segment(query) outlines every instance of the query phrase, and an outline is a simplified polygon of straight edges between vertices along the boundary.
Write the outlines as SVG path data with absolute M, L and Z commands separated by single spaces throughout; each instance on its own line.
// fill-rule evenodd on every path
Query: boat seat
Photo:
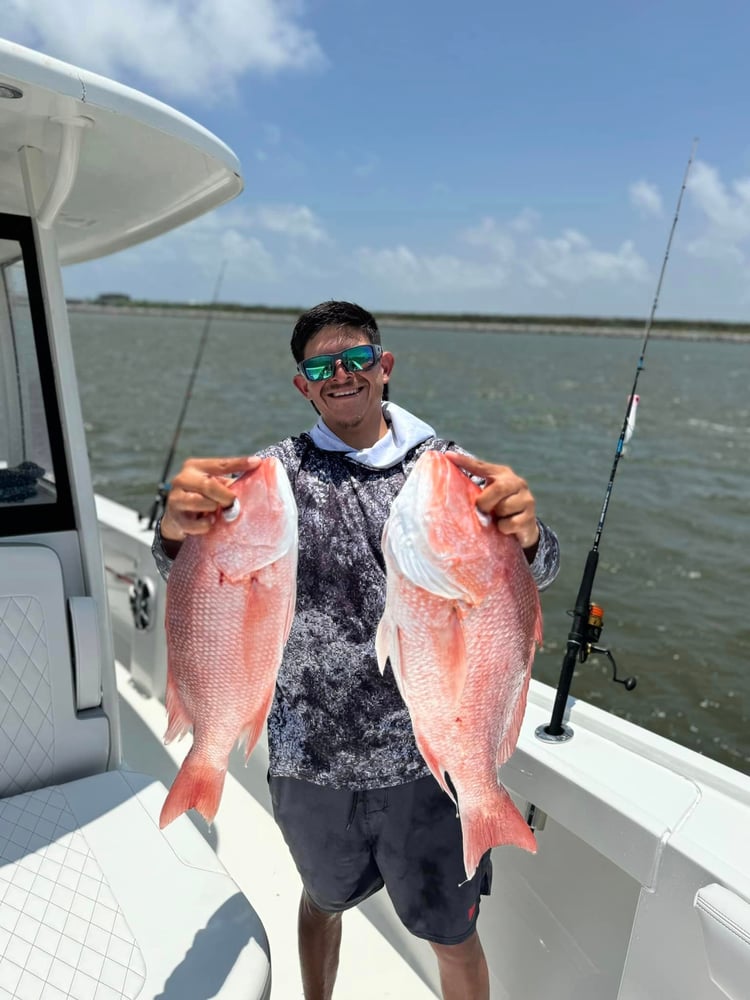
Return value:
M 56 553 L 44 545 L 0 545 L 0 796 L 12 795 L 105 770 L 109 753 L 109 723 L 101 707 L 101 666 L 97 643 L 90 638 L 96 634 L 96 620 L 88 622 L 91 598 L 73 598 L 70 611 L 73 635 L 77 637 L 76 650 L 72 650 L 61 563 Z
M 265 1000 L 270 994 L 269 944 L 259 918 L 186 815 L 160 832 L 157 819 L 167 791 L 162 782 L 134 772 L 116 770 L 0 800 L 0 996 L 29 1000 L 116 1000 L 140 997 L 146 1000 L 204 1000 L 215 997 L 230 1000 Z
M 694 900 L 694 906 L 698 913 L 703 935 L 710 978 L 730 1000 L 745 1000 L 749 996 L 750 972 L 750 904 L 725 887 L 715 883 L 699 889 Z
M 54 551 L 43 545 L 0 545 L 0 1000 L 132 1000 L 207 1000 L 211 998 L 265 1000 L 271 991 L 268 941 L 258 916 L 189 819 L 183 815 L 162 832 L 157 821 L 167 790 L 161 781 L 123 769 L 106 771 L 109 752 L 109 722 L 103 710 L 96 610 L 90 597 L 73 597 L 66 603 L 61 562 Z

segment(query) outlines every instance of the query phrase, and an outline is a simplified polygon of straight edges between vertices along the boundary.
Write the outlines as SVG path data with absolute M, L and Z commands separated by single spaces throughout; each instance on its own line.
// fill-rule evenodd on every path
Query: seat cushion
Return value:
M 158 829 L 158 815 L 167 792 L 163 784 L 146 776 L 120 769 L 0 800 L 0 998 L 106 1000 L 179 996 L 185 1000 L 211 997 L 266 998 L 270 990 L 269 945 L 260 919 L 188 818 L 183 815 L 163 832 Z

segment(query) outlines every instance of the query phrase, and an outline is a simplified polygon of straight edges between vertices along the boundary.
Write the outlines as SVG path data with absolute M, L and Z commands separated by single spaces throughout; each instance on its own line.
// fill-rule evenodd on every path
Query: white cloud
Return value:
M 631 241 L 624 241 L 616 252 L 597 250 L 585 236 L 576 230 L 570 229 L 554 239 L 537 238 L 534 243 L 531 259 L 527 262 L 539 279 L 557 279 L 563 283 L 580 284 L 589 281 L 603 281 L 612 282 L 626 279 L 639 282 L 646 280 L 648 273 L 646 262 L 637 252 Z
M 484 217 L 479 224 L 464 231 L 460 236 L 467 245 L 486 248 L 499 260 L 508 264 L 517 253 L 517 244 L 532 233 L 540 223 L 541 215 L 531 208 L 525 208 L 506 224 L 490 217 Z
M 688 244 L 688 251 L 695 256 L 717 260 L 730 259 L 744 265 L 747 259 L 744 244 L 750 243 L 750 178 L 741 178 L 732 182 L 730 191 L 720 177 L 717 168 L 699 160 L 694 165 L 692 175 L 688 183 L 688 189 L 694 202 L 703 215 L 707 224 L 703 232 Z
M 639 282 L 647 277 L 647 266 L 630 241 L 625 241 L 615 252 L 596 249 L 585 235 L 572 228 L 553 238 L 534 236 L 534 230 L 540 225 L 541 215 L 530 209 L 526 209 L 507 224 L 486 216 L 478 226 L 466 230 L 462 235 L 463 241 L 468 245 L 488 250 L 504 267 L 506 276 L 513 271 L 527 284 L 536 288 L 548 288 L 555 282 L 565 284 L 582 284 L 588 281 L 611 281 L 627 279 Z
M 466 291 L 524 285 L 539 289 L 547 289 L 554 295 L 564 296 L 566 287 L 605 282 L 642 282 L 648 278 L 647 264 L 630 241 L 624 241 L 616 251 L 598 250 L 585 235 L 574 229 L 565 230 L 560 236 L 552 238 L 530 235 L 529 226 L 537 223 L 540 217 L 523 215 L 523 224 L 519 227 L 517 218 L 506 224 L 489 217 L 461 234 L 462 241 L 469 249 L 465 255 L 421 254 L 404 245 L 381 249 L 364 248 L 357 251 L 356 260 L 361 272 L 395 288 L 426 292 Z
M 255 213 L 258 225 L 262 228 L 272 232 L 282 234 L 292 239 L 299 239 L 312 243 L 320 243 L 328 241 L 327 233 L 313 212 L 307 206 L 275 204 L 271 205 L 260 206 Z
M 513 227 L 512 223 L 507 227 L 500 224 L 493 218 L 486 217 L 481 220 L 479 225 L 465 230 L 462 234 L 463 241 L 469 245 L 487 249 L 494 255 L 496 259 L 506 263 L 511 260 L 515 250 L 515 240 L 508 230 Z
M 661 195 L 657 186 L 645 180 L 640 180 L 630 185 L 629 192 L 631 202 L 644 216 L 661 217 L 663 210 L 663 205 Z
M 448 254 L 436 255 L 420 255 L 402 244 L 393 249 L 382 249 L 360 248 L 355 255 L 356 265 L 362 274 L 390 286 L 415 292 L 438 292 L 497 287 L 506 280 L 506 272 L 500 264 L 477 263 Z
M 524 208 L 509 224 L 509 228 L 518 233 L 528 233 L 536 228 L 541 219 L 541 215 L 536 211 L 529 208 Z
M 325 59 L 313 32 L 299 24 L 299 5 L 287 0 L 120 0 L 116 3 L 102 3 L 95 0 L 3 0 L 3 35 L 40 49 L 53 56 L 110 76 L 119 77 L 131 72 L 155 85 L 166 95 L 195 98 L 208 104 L 233 91 L 239 77 L 251 71 L 270 73 L 285 70 L 307 70 L 324 65 Z
M 195 270 L 205 276 L 205 287 L 209 287 L 211 276 L 215 277 L 222 259 L 226 261 L 225 285 L 234 277 L 250 273 L 256 278 L 274 282 L 279 276 L 272 251 L 249 229 L 243 213 L 224 213 L 217 211 L 201 218 L 147 246 L 152 246 L 175 261 L 188 260 Z
M 234 229 L 228 229 L 221 234 L 220 243 L 221 255 L 227 262 L 232 271 L 244 273 L 252 272 L 254 280 L 260 280 L 276 281 L 280 277 L 272 255 L 259 239 Z M 214 247 L 209 259 L 215 262 L 216 258 L 216 252 Z

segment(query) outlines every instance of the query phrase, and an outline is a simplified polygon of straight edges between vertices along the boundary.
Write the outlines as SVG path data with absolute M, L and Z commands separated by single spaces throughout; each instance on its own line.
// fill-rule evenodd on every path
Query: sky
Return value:
M 750 321 L 750 5 L 744 0 L 630 0 L 626 2 L 465 0 L 119 0 L 3 0 L 2 36 L 127 84 L 170 104 L 213 131 L 240 159 L 246 189 L 236 200 L 173 233 L 108 258 L 64 268 L 67 296 L 89 298 L 114 291 L 149 300 L 211 301 L 221 262 L 226 261 L 220 300 L 302 308 L 332 297 L 356 301 L 371 310 L 647 317 L 651 308 L 693 140 L 699 138 L 658 303 L 657 317 Z

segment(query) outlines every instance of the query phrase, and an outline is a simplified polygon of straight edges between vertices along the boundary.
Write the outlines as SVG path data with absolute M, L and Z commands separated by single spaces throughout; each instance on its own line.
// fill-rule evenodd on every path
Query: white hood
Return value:
M 380 469 L 389 468 L 399 463 L 412 448 L 435 435 L 435 431 L 432 427 L 403 408 L 389 402 L 382 403 L 384 417 L 388 425 L 388 432 L 371 447 L 360 450 L 354 450 L 331 431 L 321 417 L 310 431 L 313 442 L 320 450 L 343 452 L 347 458 L 369 467 Z

